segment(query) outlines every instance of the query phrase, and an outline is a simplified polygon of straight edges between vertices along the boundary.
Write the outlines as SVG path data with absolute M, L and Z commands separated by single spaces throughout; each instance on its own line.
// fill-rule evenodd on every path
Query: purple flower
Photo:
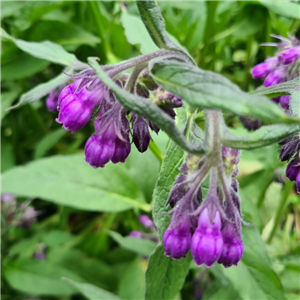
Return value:
M 15 199 L 15 198 L 14 194 L 8 193 L 3 193 L 1 196 L 1 202 L 7 202 L 14 201 Z
M 93 111 L 96 106 L 100 104 L 106 92 L 105 87 L 90 91 L 86 85 L 80 88 L 81 83 L 83 79 L 78 79 L 73 83 L 65 87 L 62 91 L 59 97 L 58 104 L 59 115 L 56 121 L 61 124 L 63 124 L 63 127 L 67 130 L 75 131 L 80 129 L 87 124 L 91 117 Z
M 219 264 L 223 264 L 226 268 L 230 267 L 233 265 L 237 265 L 240 260 L 242 256 L 244 247 L 243 244 L 242 240 L 240 236 L 240 227 L 238 231 L 234 228 L 233 224 L 228 223 L 222 231 L 222 235 L 224 243 L 222 249 L 222 253 L 218 261 Z
M 300 55 L 300 47 L 298 46 L 299 47 L 294 47 L 287 49 L 283 50 L 280 54 L 279 52 L 278 58 L 279 62 L 284 65 L 289 64 L 295 61 Z
M 283 95 L 285 96 L 281 96 L 280 99 L 280 103 L 283 109 L 284 108 L 285 110 L 289 110 L 290 96 L 291 95 Z
M 221 233 L 221 220 L 219 211 L 209 210 L 212 207 L 205 207 L 201 213 L 199 219 L 197 228 L 193 235 L 191 245 L 191 250 L 195 263 L 199 266 L 203 264 L 210 268 L 219 258 L 222 252 L 223 244 L 223 239 Z
M 264 62 L 257 65 L 251 70 L 251 73 L 254 79 L 260 79 L 265 77 L 271 72 L 275 69 L 278 64 L 278 62 L 277 58 L 269 58 Z
M 138 151 L 142 152 L 142 153 L 146 151 L 148 147 L 151 138 L 148 127 L 148 122 L 142 117 L 132 112 L 131 117 L 133 133 L 133 141 Z
M 146 228 L 149 229 L 153 229 L 151 230 L 155 229 L 155 226 L 152 220 L 146 215 L 141 215 L 139 219 L 141 224 Z
M 131 147 L 129 137 L 129 123 L 126 117 L 126 112 L 119 102 L 116 100 L 114 104 L 106 111 L 101 115 L 99 120 L 95 121 L 95 132 L 88 140 L 85 146 L 85 153 L 86 157 L 85 160 L 94 168 L 102 167 L 111 160 L 113 163 L 124 162 L 130 152 Z
M 282 67 L 275 70 L 275 71 L 269 74 L 266 78 L 264 82 L 264 86 L 267 87 L 278 84 L 284 81 L 285 81 L 286 73 L 286 68 Z
M 286 171 L 286 177 L 291 181 L 295 181 L 297 189 L 297 191 L 300 195 L 300 152 L 298 152 L 295 157 L 288 165 Z
M 178 225 L 172 226 L 172 220 L 175 218 L 173 214 L 171 222 L 169 226 L 166 230 L 163 237 L 163 243 L 165 251 L 165 255 L 174 259 L 177 260 L 183 257 L 185 257 L 190 248 L 192 234 L 191 229 L 190 223 L 188 218 L 184 218 Z

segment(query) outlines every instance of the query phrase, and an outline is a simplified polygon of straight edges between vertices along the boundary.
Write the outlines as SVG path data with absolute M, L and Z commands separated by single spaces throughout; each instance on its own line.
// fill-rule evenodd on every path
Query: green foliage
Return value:
M 284 176 L 286 164 L 278 161 L 277 141 L 299 130 L 299 78 L 267 88 L 257 87 L 262 83 L 251 78 L 250 68 L 276 52 L 272 47 L 258 47 L 261 42 L 275 42 L 269 37 L 271 33 L 283 35 L 293 31 L 299 39 L 299 3 L 294 1 L 157 1 L 122 2 L 114 1 L 1 1 L 1 35 L 2 41 L 1 64 L 1 149 L 2 193 L 11 192 L 17 197 L 15 214 L 7 218 L 3 202 L 1 209 L 2 241 L 2 300 L 38 298 L 42 300 L 125 299 L 167 300 L 176 299 L 193 300 L 196 287 L 202 291 L 202 299 L 298 299 L 300 269 L 298 256 L 299 250 L 299 222 L 300 202 L 293 186 Z M 223 133 L 222 142 L 228 146 L 243 149 L 239 166 L 239 193 L 244 220 L 252 227 L 243 226 L 244 254 L 239 266 L 226 269 L 218 264 L 209 269 L 194 266 L 190 253 L 183 259 L 176 261 L 165 256 L 161 241 L 171 217 L 165 204 L 186 152 L 203 154 L 204 118 L 201 109 L 218 109 L 223 111 L 227 128 Z M 47 112 L 43 99 L 54 89 L 71 81 L 62 71 L 69 73 L 89 67 L 87 57 L 99 57 L 100 63 L 91 58 L 89 62 L 98 75 L 115 93 L 123 105 L 151 120 L 155 120 L 161 129 L 158 136 L 152 133 L 151 151 L 141 154 L 132 148 L 130 155 L 124 164 L 108 164 L 102 169 L 93 169 L 84 160 L 83 145 L 94 130 L 92 122 L 80 131 L 72 134 L 62 129 L 55 121 L 57 115 Z M 151 61 L 149 70 L 158 84 L 183 98 L 186 107 L 177 110 L 175 122 L 148 100 L 122 90 L 101 71 L 100 65 L 113 64 L 155 51 L 161 48 L 166 49 L 164 60 L 160 58 Z M 23 205 L 33 207 L 38 213 L 30 228 L 17 227 Z M 251 133 L 243 129 L 236 115 L 250 116 L 260 119 L 264 126 Z M 266 98 L 291 94 L 292 116 L 288 116 L 275 104 Z M 139 223 L 139 215 L 151 212 L 158 231 L 154 234 Z M 151 240 L 128 237 L 130 231 L 143 231 Z M 45 260 L 37 260 L 37 252 L 44 248 Z M 207 191 L 207 181 L 203 185 L 204 198 Z M 12 106 L 18 106 L 19 110 L 6 110 Z M 190 124 L 195 116 L 196 124 Z

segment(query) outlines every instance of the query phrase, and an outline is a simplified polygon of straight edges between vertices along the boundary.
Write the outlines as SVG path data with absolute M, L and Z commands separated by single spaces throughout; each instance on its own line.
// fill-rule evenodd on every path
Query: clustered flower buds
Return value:
M 286 170 L 286 177 L 291 181 L 295 181 L 296 183 L 297 191 L 300 195 L 300 133 L 296 133 L 286 138 L 278 143 L 282 146 L 280 150 L 280 160 L 283 161 L 289 161 L 289 163 Z
M 299 65 L 300 49 L 300 45 L 298 41 L 295 36 L 289 36 L 289 40 L 279 36 L 274 36 L 283 42 L 276 44 L 280 51 L 276 57 L 272 57 L 265 60 L 265 62 L 258 64 L 250 71 L 254 79 L 260 79 L 266 77 L 264 81 L 264 86 L 267 87 L 281 83 L 286 81 L 291 80 L 299 76 L 300 70 Z M 289 111 L 289 106 L 290 98 L 289 94 L 284 96 L 272 98 L 273 101 L 280 103 L 282 107 L 287 111 Z
M 113 163 L 124 162 L 130 153 L 131 145 L 130 135 L 137 149 L 141 152 L 146 152 L 151 138 L 149 128 L 157 133 L 159 129 L 156 124 L 135 113 L 129 111 L 119 102 L 114 93 L 105 86 L 92 69 L 86 69 L 76 74 L 70 75 L 75 81 L 63 88 L 58 97 L 59 87 L 50 93 L 46 101 L 49 110 L 53 111 L 55 106 L 59 112 L 57 120 L 65 129 L 73 132 L 79 130 L 83 127 L 92 119 L 94 120 L 95 133 L 87 140 L 85 147 L 85 160 L 94 168 L 102 167 L 110 161 Z M 155 89 L 153 92 L 141 81 L 136 84 L 135 90 L 138 95 L 145 97 L 159 106 L 162 110 L 173 118 L 175 118 L 174 108 L 182 106 L 182 101 L 176 96 L 158 87 L 145 70 L 140 78 L 146 78 L 148 85 Z M 124 74 L 117 74 L 115 82 L 123 89 L 128 75 Z M 112 74 L 108 72 L 109 77 Z M 130 118 L 127 117 L 131 114 Z
M 202 198 L 201 184 L 209 170 L 206 163 L 206 158 L 201 158 L 188 154 L 185 163 L 180 167 L 181 174 L 177 176 L 167 202 L 172 208 L 173 213 L 170 224 L 164 233 L 163 242 L 165 250 L 165 255 L 177 259 L 185 257 L 190 248 L 195 263 L 197 266 L 204 264 L 208 267 L 213 266 L 215 262 L 222 264 L 226 267 L 237 265 L 242 256 L 243 250 L 243 245 L 241 233 L 241 221 L 240 200 L 237 194 L 238 184 L 234 177 L 238 174 L 237 165 L 239 161 L 239 151 L 235 149 L 230 149 L 224 146 L 222 148 L 222 160 L 224 172 L 225 187 L 222 187 L 217 181 L 217 176 L 215 168 L 211 168 L 210 173 L 210 186 L 208 194 L 204 200 Z
M 134 231 L 130 232 L 129 237 L 136 238 L 144 239 L 146 240 L 150 240 L 156 243 L 158 243 L 159 239 L 156 227 L 153 221 L 146 215 L 141 215 L 139 219 L 140 223 L 149 231 L 148 233 L 140 231 Z

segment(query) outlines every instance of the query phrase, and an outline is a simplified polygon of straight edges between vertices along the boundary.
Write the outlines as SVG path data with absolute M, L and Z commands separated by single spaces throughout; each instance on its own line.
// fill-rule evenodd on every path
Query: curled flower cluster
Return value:
M 62 89 L 57 100 L 57 95 L 60 88 L 56 89 L 50 93 L 46 101 L 49 110 L 56 106 L 59 113 L 57 120 L 65 129 L 73 132 L 79 130 L 83 127 L 92 119 L 94 120 L 95 133 L 87 140 L 85 147 L 85 160 L 94 168 L 102 167 L 110 161 L 113 163 L 124 162 L 130 152 L 131 146 L 131 142 L 130 135 L 137 149 L 141 152 L 146 151 L 151 138 L 149 128 L 158 134 L 159 128 L 151 121 L 149 121 L 137 114 L 129 111 L 123 106 L 120 103 L 113 92 L 100 80 L 92 69 L 86 69 L 77 74 L 69 75 L 75 81 Z M 146 86 L 142 82 L 138 82 L 135 89 L 138 94 L 157 104 L 162 110 L 173 118 L 175 117 L 174 108 L 182 106 L 182 101 L 176 96 L 157 87 L 153 80 L 154 91 L 148 90 Z M 119 74 L 114 80 L 123 89 L 128 75 L 124 74 Z M 151 79 L 147 72 L 143 71 L 143 77 L 147 77 L 149 85 Z
M 243 245 L 241 233 L 241 221 L 240 200 L 237 194 L 238 184 L 235 178 L 238 172 L 237 165 L 239 161 L 239 151 L 235 149 L 230 149 L 224 146 L 222 148 L 222 159 L 223 163 L 225 186 L 217 182 L 215 170 L 211 168 L 210 177 L 210 186 L 208 194 L 203 201 L 202 196 L 201 184 L 205 177 L 209 169 L 206 163 L 206 158 L 199 158 L 189 154 L 185 163 L 180 167 L 181 174 L 177 176 L 167 202 L 172 208 L 173 213 L 170 224 L 164 234 L 163 241 L 166 256 L 170 256 L 174 259 L 179 259 L 185 257 L 190 248 L 195 263 L 197 266 L 204 264 L 208 267 L 213 266 L 215 262 L 222 264 L 226 267 L 237 265 L 242 256 L 243 250 Z
M 300 44 L 295 36 L 289 36 L 289 40 L 280 36 L 273 36 L 281 40 L 281 42 L 277 44 L 270 44 L 277 46 L 280 51 L 275 57 L 268 58 L 264 62 L 257 65 L 250 71 L 254 79 L 261 79 L 266 77 L 264 81 L 264 86 L 267 87 L 291 80 L 299 76 L 300 70 L 299 64 L 300 50 Z M 276 97 L 271 100 L 281 104 L 282 108 L 284 108 L 287 112 L 289 109 L 290 95 L 284 95 L 286 96 Z
M 286 177 L 291 181 L 295 181 L 296 183 L 297 191 L 300 195 L 300 133 L 296 133 L 296 134 L 289 136 L 278 143 L 282 146 L 280 150 L 280 160 L 283 161 L 289 161 L 289 163 L 286 170 Z

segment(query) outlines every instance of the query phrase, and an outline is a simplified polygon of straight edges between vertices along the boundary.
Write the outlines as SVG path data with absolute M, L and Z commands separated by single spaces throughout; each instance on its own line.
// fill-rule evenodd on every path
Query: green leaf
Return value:
M 136 207 L 149 212 L 149 205 L 144 202 L 144 195 L 130 175 L 123 164 L 114 165 L 109 163 L 104 169 L 94 169 L 84 162 L 84 157 L 81 153 L 80 155 L 58 156 L 38 160 L 23 166 L 18 166 L 4 173 L 2 177 L 2 192 L 10 192 L 18 196 L 31 197 L 33 198 L 38 197 L 56 203 L 84 210 L 93 211 L 121 211 Z
M 198 154 L 203 154 L 204 152 L 202 145 L 196 146 L 187 142 L 184 136 L 181 132 L 176 126 L 172 118 L 162 111 L 158 106 L 154 104 L 148 99 L 132 94 L 121 88 L 110 79 L 100 67 L 96 61 L 92 58 L 88 59 L 90 65 L 91 65 L 100 79 L 117 95 L 118 99 L 124 106 L 132 111 L 137 113 L 145 118 L 153 121 L 158 127 L 166 132 L 169 136 L 172 139 L 181 147 L 187 151 L 191 153 Z
M 2 64 L 1 65 L 1 79 L 2 81 L 6 80 L 10 81 L 24 78 L 29 77 L 45 69 L 49 64 L 50 63 L 46 61 L 41 59 L 38 59 L 26 53 L 17 53 L 19 54 L 9 61 Z
M 129 43 L 133 44 L 131 45 L 136 45 L 136 44 L 140 45 L 140 50 L 142 54 L 146 54 L 158 50 L 158 47 L 154 44 L 147 31 L 144 25 L 139 17 L 129 14 L 127 10 L 123 10 L 121 18 L 121 22 L 124 28 L 126 37 Z
M 144 269 L 146 268 L 147 261 L 140 258 L 138 258 L 131 263 L 123 275 L 119 285 L 119 295 L 122 300 L 144 300 L 145 290 L 145 273 Z
M 12 103 L 16 100 L 20 92 L 20 91 L 16 85 L 16 89 L 12 89 L 11 91 L 7 92 L 5 92 L 1 93 L 1 120 L 3 119 L 8 112 L 5 110 L 10 107 Z
M 62 48 L 61 46 L 56 44 L 49 41 L 39 42 L 27 42 L 23 40 L 16 39 L 9 35 L 1 28 L 1 37 L 14 43 L 17 47 L 35 57 L 49 61 L 55 63 L 63 65 L 70 65 L 76 62 L 77 60 L 74 54 L 69 53 Z
M 3 268 L 4 277 L 13 288 L 24 293 L 32 295 L 41 295 L 64 296 L 68 296 L 76 293 L 76 290 L 61 280 L 62 277 L 66 276 L 74 280 L 79 281 L 83 280 L 80 277 L 66 269 L 58 266 L 55 266 L 47 261 L 38 261 L 31 259 L 20 259 L 12 262 L 7 262 Z
M 123 248 L 134 252 L 144 256 L 150 256 L 157 244 L 152 241 L 138 238 L 126 237 L 122 237 L 119 233 L 112 231 L 108 231 L 108 234 Z
M 274 271 L 264 243 L 256 229 L 252 227 L 243 227 L 244 253 L 242 259 L 239 263 L 238 267 L 223 268 L 223 272 L 230 281 L 234 287 L 239 293 L 242 299 L 276 299 L 281 300 L 285 299 L 281 283 L 279 279 Z
M 265 6 L 270 10 L 280 15 L 291 18 L 300 19 L 300 6 L 299 4 L 288 1 L 260 1 L 258 2 Z
M 186 276 L 189 270 L 191 260 L 191 256 L 189 254 L 187 258 L 182 258 L 178 261 L 172 259 L 164 255 L 164 249 L 162 243 L 156 247 L 156 248 L 153 254 L 150 256 L 146 273 L 146 295 L 145 300 L 172 300 L 180 290 L 183 285 Z
M 249 149 L 263 147 L 279 141 L 285 137 L 293 133 L 300 131 L 300 124 L 275 124 L 273 125 L 263 126 L 257 130 L 246 135 L 242 137 L 238 137 L 231 133 L 235 130 L 226 131 L 222 140 L 223 144 L 229 147 L 241 149 Z
M 283 112 L 283 110 L 269 100 L 261 96 L 256 96 L 250 95 L 242 91 L 227 79 L 220 75 L 209 71 L 205 71 L 193 66 L 182 63 L 171 61 L 154 61 L 149 68 L 154 79 L 158 84 L 167 90 L 179 96 L 194 108 L 219 109 L 223 111 L 232 113 L 243 116 L 251 116 L 268 122 L 277 123 L 279 122 L 288 123 L 298 122 L 298 120 L 289 116 Z
M 84 295 L 87 299 L 94 300 L 118 300 L 121 299 L 117 296 L 107 291 L 88 283 L 83 283 L 77 282 L 68 278 L 63 278 L 63 280 L 67 282 L 74 287 Z
M 34 158 L 35 159 L 39 158 L 43 156 L 67 133 L 67 131 L 61 128 L 58 129 L 44 136 L 41 140 L 37 145 L 35 149 Z
M 37 23 L 32 29 L 29 38 L 32 41 L 43 41 L 47 36 L 47 40 L 54 42 L 74 51 L 81 45 L 89 45 L 93 47 L 100 42 L 100 38 L 96 36 L 88 31 L 85 30 L 81 27 L 76 25 L 69 22 L 68 23 L 64 22 L 48 20 L 44 20 Z M 59 31 L 59 35 L 57 34 Z
M 40 84 L 35 87 L 21 96 L 18 103 L 12 107 L 10 108 L 15 108 L 20 106 L 21 105 L 34 102 L 39 100 L 43 97 L 47 95 L 53 90 L 57 87 L 61 85 L 66 84 L 67 82 L 70 78 L 64 74 L 61 74 L 56 77 L 45 83 Z

